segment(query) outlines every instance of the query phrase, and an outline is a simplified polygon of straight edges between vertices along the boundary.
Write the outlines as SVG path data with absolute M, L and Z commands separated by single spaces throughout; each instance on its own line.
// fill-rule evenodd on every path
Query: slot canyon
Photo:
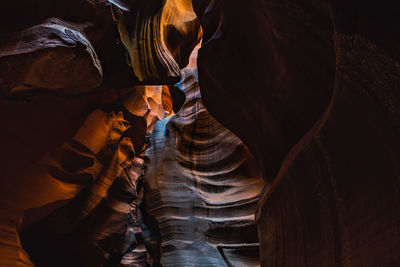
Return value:
M 400 267 L 400 2 L 393 0 L 115 0 L 4 0 L 0 9 L 0 137 L 0 266 L 11 267 L 257 267 Z

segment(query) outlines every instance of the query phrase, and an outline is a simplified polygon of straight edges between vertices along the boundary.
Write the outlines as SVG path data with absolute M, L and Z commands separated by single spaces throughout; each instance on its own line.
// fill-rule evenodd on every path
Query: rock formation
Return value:
M 399 100 L 399 26 L 399 5 L 393 1 L 293 1 L 246 1 L 217 1 L 193 1 L 196 14 L 200 19 L 204 34 L 198 60 L 200 87 L 205 105 L 213 116 L 244 140 L 260 166 L 267 186 L 256 213 L 261 249 L 261 266 L 397 266 L 400 259 L 399 207 Z M 223 103 L 231 108 L 220 108 Z
M 142 266 L 163 264 L 167 266 L 257 266 L 255 216 L 258 232 L 260 266 L 369 266 L 389 267 L 400 265 L 400 168 L 400 96 L 400 20 L 400 6 L 395 0 L 371 1 L 317 0 L 307 1 L 285 0 L 240 1 L 232 0 L 90 0 L 50 1 L 6 0 L 0 10 L 0 122 L 2 126 L 0 156 L 0 266 Z M 190 61 L 191 51 L 201 42 L 197 63 Z M 190 68 L 183 70 L 189 62 L 189 67 L 198 67 L 198 84 Z
M 125 240 L 129 215 L 132 201 L 136 200 L 136 183 L 142 172 L 143 161 L 141 157 L 144 143 L 136 149 L 137 145 L 138 129 L 129 132 L 128 128 L 140 126 L 140 119 L 144 122 L 143 134 L 149 131 L 154 127 L 155 121 L 166 116 L 162 101 L 163 86 L 139 86 L 133 90 L 131 96 L 126 96 L 122 107 L 124 111 L 107 113 L 96 109 L 86 120 L 75 135 L 53 154 L 36 164 L 43 167 L 31 180 L 43 179 L 42 184 L 51 184 L 47 188 L 53 195 L 44 192 L 52 202 L 63 200 L 71 200 L 63 206 L 37 221 L 33 217 L 37 214 L 42 212 L 44 206 L 52 203 L 41 203 L 33 210 L 28 210 L 24 217 L 24 223 L 29 226 L 22 231 L 22 243 L 36 265 L 41 266 L 74 266 L 78 265 L 97 266 L 106 262 L 116 254 L 121 256 L 128 249 L 133 241 L 128 236 Z
M 9 14 L 26 14 L 19 19 L 11 17 L 1 29 L 0 70 L 2 123 L 8 126 L 0 133 L 6 142 L 2 142 L 0 217 L 1 240 L 0 251 L 0 266 L 32 266 L 32 261 L 39 266 L 100 266 L 127 249 L 124 238 L 129 241 L 129 232 L 127 228 L 130 203 L 135 197 L 135 181 L 142 173 L 136 169 L 143 164 L 139 158 L 143 151 L 146 133 L 151 130 L 157 120 L 179 109 L 184 97 L 175 87 L 159 86 L 138 86 L 137 80 L 126 63 L 124 49 L 119 38 L 118 28 L 112 16 L 111 5 L 106 1 L 80 1 L 64 2 L 54 7 L 51 1 L 30 2 L 25 1 L 8 2 L 2 7 L 3 19 Z M 29 17 L 20 6 L 37 11 Z M 151 79 L 154 83 L 158 79 L 156 75 Z M 29 252 L 28 256 L 22 246 Z
M 188 64 L 188 58 L 196 44 L 201 40 L 201 31 L 199 22 L 192 8 L 191 0 L 169 0 L 167 1 L 137 1 L 134 3 L 123 5 L 122 10 L 129 11 L 121 14 L 121 18 L 118 19 L 118 29 L 123 43 L 129 55 L 129 61 L 137 78 L 141 82 L 151 83 L 155 78 L 163 83 L 167 83 L 171 81 L 179 82 L 180 70 Z M 110 1 L 114 3 L 120 1 Z M 122 7 L 118 3 L 117 6 Z
M 254 217 L 254 213 L 263 185 L 263 181 L 254 161 L 241 141 L 212 117 L 202 104 L 197 79 L 197 72 L 195 68 L 187 68 L 183 70 L 182 81 L 177 85 L 185 92 L 186 102 L 177 114 L 158 122 L 152 135 L 151 147 L 145 152 L 149 158 L 145 175 L 146 184 L 144 199 L 146 213 L 154 217 L 158 224 L 161 259 L 162 266 L 259 266 L 258 257 L 258 240 Z

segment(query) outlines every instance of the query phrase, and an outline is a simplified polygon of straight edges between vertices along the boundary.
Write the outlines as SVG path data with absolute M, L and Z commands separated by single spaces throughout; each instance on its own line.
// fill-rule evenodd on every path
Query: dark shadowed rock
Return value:
M 205 38 L 199 53 L 199 80 L 205 105 L 215 117 L 245 141 L 262 169 L 267 186 L 257 212 L 257 221 L 261 246 L 261 266 L 397 266 L 400 260 L 399 218 L 399 111 L 400 107 L 399 29 L 399 8 L 396 2 L 356 1 L 246 1 L 216 1 L 193 1 L 195 11 L 201 21 Z M 230 108 L 222 108 L 222 102 Z
M 51 19 L 44 23 L 17 33 L 6 36 L 2 36 L 0 43 L 0 81 L 1 93 L 9 97 L 15 97 L 34 96 L 44 92 L 50 92 L 58 94 L 76 94 L 83 93 L 99 86 L 102 81 L 102 67 L 97 55 L 88 39 L 72 25 L 57 19 Z

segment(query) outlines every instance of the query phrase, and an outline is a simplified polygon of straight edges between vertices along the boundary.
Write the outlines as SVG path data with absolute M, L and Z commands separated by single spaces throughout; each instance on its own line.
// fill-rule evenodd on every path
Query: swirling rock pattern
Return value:
M 118 30 L 112 18 L 111 5 L 104 1 L 77 1 L 61 2 L 56 5 L 51 1 L 21 1 L 2 2 L 0 59 L 1 77 L 0 123 L 7 126 L 0 133 L 2 139 L 7 141 L 1 143 L 0 252 L 0 266 L 33 266 L 31 259 L 40 266 L 97 266 L 119 257 L 126 250 L 131 233 L 127 226 L 130 203 L 135 196 L 135 181 L 139 176 L 142 163 L 139 157 L 144 148 L 145 136 L 158 119 L 179 108 L 174 99 L 180 95 L 166 86 L 150 87 L 143 86 L 135 87 L 133 76 L 125 62 L 124 49 L 119 40 Z M 32 254 L 27 256 L 23 246 Z M 19 240 L 22 232 L 24 243 Z
M 147 122 L 145 131 L 150 131 L 156 120 L 162 118 L 167 114 L 162 105 L 163 93 L 162 87 L 141 86 L 132 91 L 132 96 L 127 96 L 123 104 L 125 108 L 125 115 L 121 111 L 117 113 L 106 113 L 100 110 L 96 110 L 90 115 L 71 141 L 67 142 L 59 151 L 43 159 L 45 167 L 33 180 L 49 179 L 41 183 L 47 187 L 38 189 L 46 196 L 49 202 L 37 204 L 38 210 L 32 210 L 25 214 L 25 224 L 30 225 L 22 233 L 22 241 L 32 260 L 39 266 L 73 266 L 81 264 L 88 266 L 100 266 L 111 261 L 120 261 L 122 257 L 133 241 L 133 232 L 128 229 L 128 218 L 131 208 L 131 203 L 136 200 L 136 186 L 137 180 L 141 175 L 143 160 L 139 157 L 142 149 L 136 152 L 132 143 L 135 136 L 129 135 L 130 122 L 124 119 L 136 116 Z M 30 214 L 34 215 L 43 210 L 43 206 L 64 199 L 70 200 L 66 205 L 57 209 L 33 223 Z M 50 188 L 47 184 L 56 185 Z
M 261 171 L 266 186 L 256 213 L 262 266 L 372 266 L 387 267 L 398 266 L 400 261 L 399 150 L 399 92 L 400 27 L 398 1 L 290 0 L 239 1 L 235 0 L 77 0 L 63 1 L 43 0 L 2 1 L 0 12 L 0 135 L 1 142 L 0 227 L 0 266 L 33 266 L 30 258 L 39 266 L 86 266 L 117 265 L 124 252 L 131 251 L 121 260 L 124 265 L 143 266 L 147 251 L 153 263 L 161 259 L 165 265 L 187 264 L 194 254 L 194 265 L 256 265 L 256 257 L 247 252 L 254 251 L 255 231 L 251 215 L 261 185 L 251 160 L 240 163 L 247 151 L 241 143 L 206 113 L 193 92 L 180 115 L 156 127 L 149 174 L 143 221 L 143 241 L 148 251 L 141 245 L 132 251 L 132 225 L 128 211 L 134 207 L 135 183 L 141 169 L 145 135 L 165 113 L 178 110 L 173 100 L 181 92 L 165 86 L 154 88 L 153 94 L 145 87 L 134 87 L 140 84 L 172 84 L 178 81 L 192 49 L 203 35 L 198 67 L 200 88 L 205 106 L 216 119 L 241 138 L 252 153 Z M 221 184 L 217 171 L 225 172 L 229 181 L 241 181 L 232 185 Z M 190 75 L 181 88 L 192 88 Z M 157 176 L 163 169 L 168 175 L 178 170 L 183 174 Z M 237 203 L 233 200 L 240 196 L 247 201 Z M 195 228 L 196 239 L 187 234 Z M 209 129 L 226 137 L 222 140 Z M 130 69 L 126 63 L 125 52 L 129 57 Z M 222 191 L 232 199 L 221 198 Z M 227 147 L 220 150 L 217 141 Z M 172 197 L 174 190 L 181 195 Z
M 129 56 L 129 63 L 132 67 L 135 75 L 140 82 L 153 83 L 156 81 L 161 81 L 165 84 L 178 82 L 180 78 L 180 70 L 188 64 L 189 57 L 193 48 L 201 41 L 201 28 L 198 20 L 193 10 L 191 1 L 187 0 L 169 0 L 165 1 L 149 1 L 145 3 L 141 1 L 130 2 L 128 1 L 110 1 L 119 8 L 128 12 L 122 13 L 118 21 L 118 27 L 121 38 Z
M 181 110 L 175 115 L 157 123 L 152 136 L 151 146 L 146 153 L 150 161 L 147 165 L 145 177 L 147 184 L 145 192 L 145 211 L 157 220 L 161 239 L 161 262 L 163 266 L 258 266 L 258 241 L 254 218 L 254 213 L 263 182 L 255 163 L 243 143 L 210 115 L 202 104 L 197 79 L 197 71 L 193 68 L 183 69 L 183 80 L 178 86 L 185 92 L 186 101 Z

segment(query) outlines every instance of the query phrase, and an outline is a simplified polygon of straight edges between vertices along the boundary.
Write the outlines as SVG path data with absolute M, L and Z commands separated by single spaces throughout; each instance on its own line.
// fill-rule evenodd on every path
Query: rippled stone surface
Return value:
M 74 136 L 55 151 L 47 154 L 35 164 L 34 168 L 27 169 L 25 179 L 29 182 L 39 182 L 41 186 L 30 184 L 28 189 L 37 191 L 43 197 L 35 199 L 37 203 L 27 202 L 35 196 L 26 193 L 23 208 L 28 210 L 24 212 L 23 230 L 21 236 L 23 246 L 37 266 L 74 266 L 78 265 L 93 266 L 101 266 L 113 260 L 119 262 L 127 249 L 132 245 L 134 233 L 129 229 L 128 224 L 131 207 L 135 205 L 137 181 L 142 174 L 143 162 L 142 157 L 144 143 L 139 147 L 136 138 L 152 129 L 155 121 L 165 116 L 166 112 L 163 108 L 163 87 L 145 87 L 141 86 L 132 90 L 131 95 L 126 97 L 123 103 L 123 111 L 107 113 L 99 109 L 92 112 Z M 140 121 L 144 121 L 144 127 L 129 132 L 130 128 Z M 135 145 L 140 148 L 135 152 Z
M 183 69 L 183 80 L 178 86 L 185 92 L 186 101 L 181 110 L 175 115 L 158 122 L 153 132 L 151 146 L 146 153 L 149 158 L 145 178 L 147 185 L 145 189 L 145 203 L 146 211 L 157 220 L 160 236 L 153 235 L 154 241 L 161 240 L 161 262 L 163 266 L 259 266 L 258 257 L 258 241 L 254 215 L 259 196 L 264 184 L 254 161 L 244 144 L 233 134 L 214 119 L 203 106 L 197 80 L 197 72 L 195 68 Z

